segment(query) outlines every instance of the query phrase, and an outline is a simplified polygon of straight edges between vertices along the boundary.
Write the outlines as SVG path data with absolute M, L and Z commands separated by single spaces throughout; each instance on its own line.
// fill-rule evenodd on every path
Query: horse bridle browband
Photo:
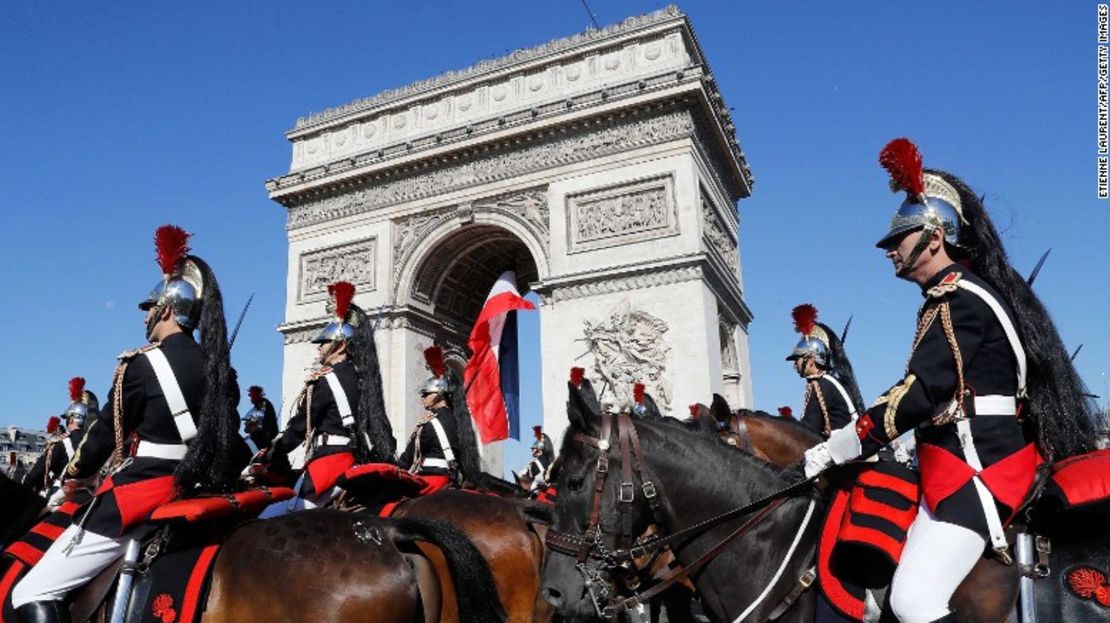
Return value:
M 773 511 L 784 503 L 790 494 L 811 483 L 813 478 L 805 479 L 761 499 L 669 534 L 663 534 L 658 492 L 644 459 L 638 434 L 628 414 L 621 413 L 614 416 L 604 412 L 601 416 L 601 433 L 595 437 L 579 431 L 574 434 L 573 439 L 599 449 L 594 488 L 586 530 L 581 537 L 556 531 L 553 527 L 548 529 L 545 539 L 547 547 L 556 552 L 577 557 L 577 566 L 599 616 L 610 618 L 636 607 L 710 562 L 730 544 L 753 528 Z M 756 510 L 759 511 L 716 545 L 687 565 L 673 571 L 647 590 L 627 598 L 613 596 L 598 569 L 589 569 L 585 563 L 590 558 L 603 562 L 602 571 L 628 570 L 636 560 L 659 552 L 675 542 Z M 605 484 L 610 471 L 609 466 L 613 418 L 616 418 L 622 477 L 618 497 L 618 510 L 621 515 L 621 530 L 617 542 L 617 549 L 609 549 L 604 545 L 601 524 L 601 507 Z M 656 533 L 651 536 L 636 538 L 631 534 L 632 504 L 635 500 L 635 485 L 633 478 L 637 473 L 640 479 L 641 488 L 653 516 Z

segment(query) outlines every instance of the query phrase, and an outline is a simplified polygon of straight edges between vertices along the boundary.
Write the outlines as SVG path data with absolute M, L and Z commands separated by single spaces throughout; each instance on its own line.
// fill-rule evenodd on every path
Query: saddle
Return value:
M 349 510 L 368 509 L 375 511 L 379 516 L 387 517 L 397 505 L 406 499 L 418 497 L 428 484 L 425 479 L 391 464 L 383 463 L 355 464 L 341 474 L 336 483 L 344 492 L 337 500 L 338 507 Z

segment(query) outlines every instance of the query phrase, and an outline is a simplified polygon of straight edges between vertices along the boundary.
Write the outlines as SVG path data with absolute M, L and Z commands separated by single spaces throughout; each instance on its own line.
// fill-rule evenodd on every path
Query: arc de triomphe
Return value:
M 285 322 L 279 328 L 285 339 L 283 394 L 286 405 L 297 394 L 314 353 L 309 337 L 324 323 L 325 284 L 344 278 L 357 284 L 356 302 L 378 319 L 377 343 L 394 432 L 403 440 L 421 413 L 416 391 L 426 376 L 421 351 L 434 342 L 445 347 L 453 366 L 464 364 L 466 337 L 490 287 L 502 270 L 515 268 L 520 288 L 539 295 L 544 425 L 557 441 L 565 427 L 565 383 L 570 366 L 583 366 L 608 400 L 626 400 L 635 381 L 645 382 L 665 412 L 684 417 L 688 405 L 719 391 L 736 407 L 752 404 L 746 331 L 752 316 L 744 301 L 738 246 L 738 200 L 751 194 L 752 179 L 726 107 L 686 16 L 673 7 L 588 31 L 301 118 L 286 135 L 293 145 L 290 171 L 265 183 L 271 198 L 287 209 L 289 249 Z M 487 469 L 501 475 L 500 452 L 486 452 Z

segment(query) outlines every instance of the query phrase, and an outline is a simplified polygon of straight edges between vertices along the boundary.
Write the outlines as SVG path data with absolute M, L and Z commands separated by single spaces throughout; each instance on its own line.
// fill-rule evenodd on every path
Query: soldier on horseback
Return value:
M 70 621 L 64 598 L 123 555 L 129 541 L 140 536 L 142 525 L 157 507 L 185 494 L 229 489 L 236 475 L 228 459 L 238 420 L 233 408 L 228 344 L 220 290 L 211 269 L 200 258 L 188 254 L 188 234 L 175 226 L 163 226 L 156 232 L 156 245 L 163 278 L 139 308 L 145 312 L 148 345 L 121 355 L 105 407 L 90 424 L 65 471 L 64 487 L 68 493 L 85 487 L 107 462 L 110 472 L 83 515 L 59 537 L 11 593 L 17 620 L 24 623 L 53 623 Z M 193 338 L 193 330 L 200 330 L 200 344 Z
M 276 411 L 270 401 L 266 398 L 263 388 L 259 386 L 251 386 L 248 390 L 248 397 L 253 407 L 243 416 L 243 427 L 244 439 L 251 451 L 252 456 L 271 446 L 278 433 Z
M 275 455 L 286 455 L 303 442 L 306 446 L 305 470 L 295 486 L 297 496 L 289 501 L 271 504 L 259 517 L 268 518 L 294 511 L 323 507 L 341 491 L 336 483 L 340 476 L 357 462 L 381 462 L 394 455 L 394 443 L 390 425 L 385 413 L 380 371 L 371 323 L 364 311 L 352 302 L 355 286 L 348 282 L 339 282 L 328 287 L 331 298 L 328 307 L 334 318 L 312 341 L 318 345 L 318 368 L 309 375 L 296 402 L 296 412 L 271 447 L 261 450 L 257 458 L 266 463 Z
M 99 410 L 98 398 L 92 392 L 85 389 L 85 378 L 75 377 L 69 381 L 70 404 L 64 414 L 66 429 L 48 442 L 43 454 L 35 463 L 25 478 L 25 483 L 48 498 L 48 507 L 55 508 L 64 501 L 64 493 L 61 488 L 61 481 L 64 469 L 73 457 L 84 435 L 84 427 L 86 422 L 96 417 Z
M 532 458 L 529 464 L 516 474 L 518 482 L 523 486 L 527 487 L 531 493 L 535 494 L 545 488 L 548 483 L 548 471 L 554 459 L 554 450 L 553 443 L 548 435 L 542 432 L 542 426 L 533 426 L 535 439 L 531 447 Z
M 401 467 L 425 479 L 429 484 L 421 494 L 428 494 L 453 484 L 460 485 L 462 480 L 456 450 L 460 448 L 457 422 L 454 414 L 451 382 L 441 348 L 433 346 L 424 351 L 426 363 L 432 374 L 420 388 L 420 397 L 425 413 L 418 422 L 399 461 Z
M 884 147 L 879 162 L 891 173 L 892 187 L 908 194 L 878 245 L 892 262 L 897 277 L 918 283 L 925 297 L 904 378 L 887 391 L 855 424 L 833 431 L 828 440 L 806 452 L 806 476 L 875 452 L 907 430 L 916 429 L 923 498 L 894 575 L 889 600 L 899 621 L 917 623 L 955 620 L 948 606 L 951 596 L 985 551 L 1009 561 L 1004 527 L 1030 494 L 1038 466 L 1046 459 L 1050 461 L 1090 450 L 1094 439 L 1092 413 L 1075 370 L 1047 312 L 1021 276 L 1009 264 L 1000 240 L 978 196 L 959 178 L 942 171 L 924 169 L 915 145 L 899 138 Z
M 808 303 L 795 307 L 792 311 L 795 329 L 802 336 L 786 360 L 793 362 L 795 370 L 806 382 L 802 423 L 815 432 L 827 439 L 832 431 L 854 423 L 863 408 L 863 402 L 849 361 L 839 338 L 829 327 L 817 321 L 817 309 Z

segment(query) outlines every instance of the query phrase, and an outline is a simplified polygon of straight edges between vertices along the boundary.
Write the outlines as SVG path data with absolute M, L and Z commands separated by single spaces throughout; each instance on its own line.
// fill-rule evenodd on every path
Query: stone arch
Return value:
M 494 281 L 501 271 L 511 268 L 517 272 L 517 285 L 523 295 L 532 283 L 543 280 L 550 272 L 546 233 L 536 223 L 507 210 L 491 208 L 487 209 L 465 209 L 443 214 L 401 258 L 393 296 L 393 305 L 417 307 L 437 317 L 457 321 L 472 321 Z

